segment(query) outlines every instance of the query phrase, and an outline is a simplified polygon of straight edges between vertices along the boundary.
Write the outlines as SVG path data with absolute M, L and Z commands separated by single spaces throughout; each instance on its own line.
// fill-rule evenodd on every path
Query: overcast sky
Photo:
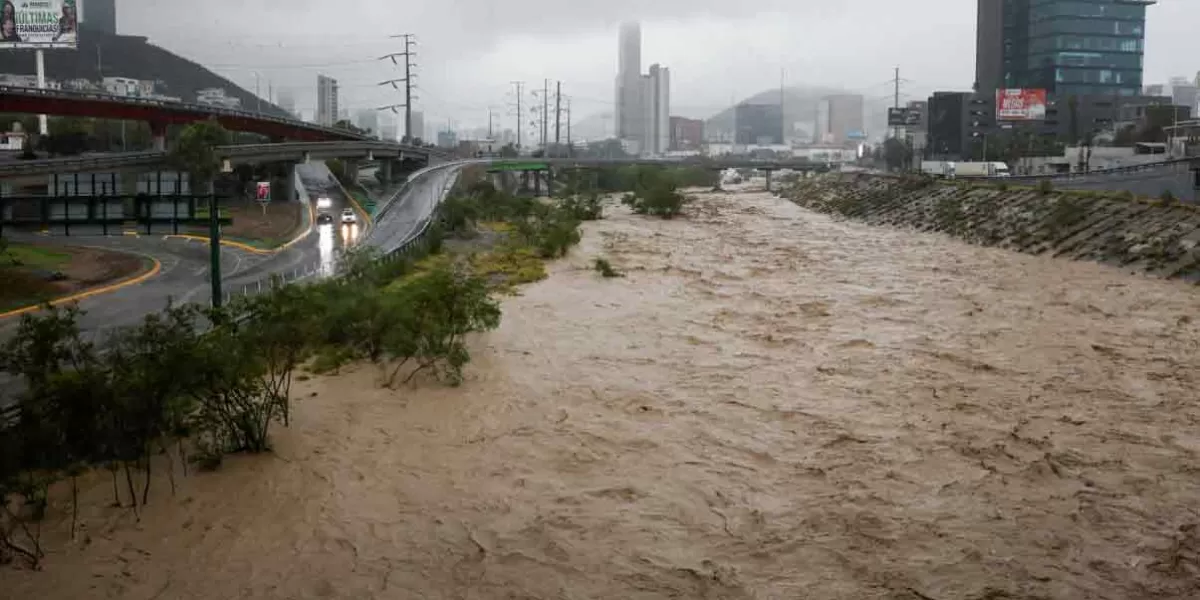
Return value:
M 199 2 L 118 0 L 120 33 L 150 36 L 153 42 L 192 59 L 254 91 L 256 79 L 264 97 L 268 87 L 293 89 L 300 110 L 314 109 L 316 75 L 323 72 L 341 81 L 343 106 L 369 109 L 402 101 L 400 93 L 375 84 L 403 75 L 400 69 L 377 57 L 403 48 L 391 35 L 411 32 L 417 36 L 418 105 L 431 124 L 486 125 L 489 106 L 501 125 L 512 127 L 513 81 L 525 81 L 531 90 L 546 78 L 563 81 L 563 93 L 573 97 L 576 118 L 611 109 L 617 57 L 617 24 L 624 19 L 643 22 L 643 70 L 655 61 L 672 69 L 672 113 L 698 117 L 711 115 L 745 96 L 780 85 L 781 71 L 786 83 L 833 86 L 861 92 L 871 101 L 888 102 L 893 68 L 900 66 L 904 97 L 918 99 L 934 89 L 970 89 L 974 73 L 975 0 L 758 0 L 751 2 L 708 0 L 405 0 L 270 0 Z M 1173 75 L 1195 76 L 1200 66 L 1200 42 L 1194 27 L 1200 20 L 1200 0 L 1163 0 L 1149 9 L 1145 81 L 1161 82 Z

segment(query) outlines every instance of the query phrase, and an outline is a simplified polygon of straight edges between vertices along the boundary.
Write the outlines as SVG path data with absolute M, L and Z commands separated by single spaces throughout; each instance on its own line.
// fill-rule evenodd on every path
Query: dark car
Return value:
M 318 224 L 325 223 L 332 223 L 334 219 L 333 220 L 333 215 L 327 212 L 319 212 L 317 218 Z

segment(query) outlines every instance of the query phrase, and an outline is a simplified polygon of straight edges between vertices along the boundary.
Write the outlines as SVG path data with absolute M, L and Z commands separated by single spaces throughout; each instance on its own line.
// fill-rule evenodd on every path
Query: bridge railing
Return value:
M 272 122 L 349 139 L 370 139 L 369 136 L 355 133 L 344 129 L 329 127 L 259 112 L 228 108 L 207 104 L 184 102 L 178 102 L 156 98 L 125 96 L 96 92 L 33 88 L 16 86 L 0 86 L 0 95 L 5 94 L 83 101 L 109 102 L 158 108 L 165 110 L 198 112 L 212 115 Z

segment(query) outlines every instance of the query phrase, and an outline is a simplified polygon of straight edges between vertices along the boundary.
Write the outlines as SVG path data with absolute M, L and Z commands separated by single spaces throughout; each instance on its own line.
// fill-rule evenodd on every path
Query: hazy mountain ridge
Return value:
M 85 79 L 96 81 L 101 76 L 161 81 L 158 92 L 165 95 L 179 97 L 186 102 L 194 102 L 198 91 L 205 88 L 224 88 L 228 96 L 239 98 L 244 109 L 257 110 L 260 102 L 255 95 L 199 64 L 148 42 L 147 38 L 140 36 L 113 35 L 86 29 L 86 24 L 80 24 L 80 44 L 77 50 L 45 50 L 46 77 L 55 80 Z M 0 53 L 0 72 L 12 74 L 36 74 L 35 52 L 31 51 L 17 50 Z M 260 107 L 264 114 L 275 116 L 287 116 L 286 112 L 263 99 Z

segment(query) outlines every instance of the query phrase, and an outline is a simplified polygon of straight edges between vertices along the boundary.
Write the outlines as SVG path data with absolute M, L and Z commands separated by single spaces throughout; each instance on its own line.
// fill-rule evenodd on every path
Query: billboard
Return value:
M 0 49 L 29 48 L 34 49 L 57 48 L 76 49 L 78 37 L 78 7 L 80 0 L 2 0 L 2 13 L 0 13 Z
M 996 120 L 1001 121 L 1023 121 L 1044 120 L 1046 116 L 1047 92 L 1043 89 L 998 89 L 996 93 Z
M 893 108 L 888 108 L 888 127 L 914 127 L 922 125 L 922 111 L 916 108 L 911 107 Z
M 267 180 L 262 182 L 257 182 L 256 187 L 256 201 L 264 204 L 271 202 L 271 183 Z

